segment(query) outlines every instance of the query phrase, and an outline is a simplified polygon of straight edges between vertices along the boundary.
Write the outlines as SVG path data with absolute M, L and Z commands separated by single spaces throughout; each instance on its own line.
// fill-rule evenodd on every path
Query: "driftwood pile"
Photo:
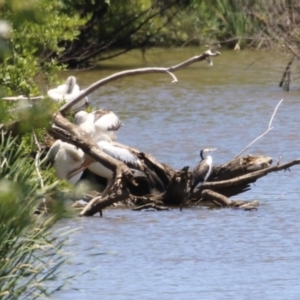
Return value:
M 59 113 L 53 116 L 54 123 L 56 126 L 51 129 L 50 133 L 56 138 L 62 139 L 77 146 L 94 159 L 104 164 L 113 170 L 115 174 L 114 181 L 102 194 L 92 199 L 89 203 L 80 213 L 81 216 L 91 216 L 98 212 L 101 214 L 103 209 L 119 201 L 126 201 L 135 206 L 134 210 L 138 210 L 152 208 L 159 210 L 168 209 L 164 206 L 177 206 L 181 208 L 196 204 L 212 205 L 216 207 L 229 207 L 247 209 L 245 210 L 255 209 L 258 205 L 258 201 L 254 201 L 250 202 L 238 200 L 232 201 L 228 198 L 241 193 L 250 190 L 250 184 L 272 172 L 276 172 L 287 169 L 293 165 L 300 164 L 300 160 L 296 160 L 283 164 L 278 163 L 274 166 L 271 166 L 273 158 L 261 156 L 254 157 L 249 155 L 235 158 L 231 161 L 225 164 L 218 166 L 214 166 L 211 174 L 209 178 L 203 185 L 201 190 L 196 190 L 191 199 L 187 202 L 186 196 L 189 189 L 190 173 L 187 166 L 177 171 L 166 165 L 160 163 L 153 157 L 149 155 L 132 148 L 129 148 L 136 153 L 146 166 L 156 173 L 164 189 L 159 191 L 155 190 L 150 193 L 146 188 L 144 196 L 140 189 L 138 194 L 132 191 L 132 187 L 140 184 L 135 182 L 130 170 L 126 165 L 110 157 L 106 157 L 98 148 L 96 144 L 79 128 L 67 120 Z
M 79 128 L 66 120 L 63 116 L 75 103 L 102 85 L 125 76 L 134 76 L 147 73 L 159 72 L 167 73 L 173 78 L 173 82 L 178 82 L 173 72 L 196 62 L 206 60 L 211 63 L 211 57 L 219 55 L 219 52 L 209 50 L 202 54 L 170 68 L 144 68 L 120 72 L 96 82 L 83 92 L 75 99 L 61 108 L 59 113 L 53 114 L 53 126 L 50 132 L 52 136 L 73 144 L 82 149 L 85 153 L 114 171 L 114 180 L 111 185 L 107 187 L 103 193 L 92 199 L 86 207 L 80 212 L 80 216 L 91 216 L 98 212 L 102 213 L 103 209 L 117 202 L 122 201 L 129 203 L 135 206 L 134 210 L 153 208 L 159 210 L 167 209 L 171 206 L 176 206 L 182 209 L 191 205 L 202 204 L 213 205 L 217 207 L 238 207 L 244 209 L 256 209 L 258 202 L 232 201 L 229 197 L 242 193 L 250 189 L 250 184 L 255 182 L 259 178 L 265 176 L 269 173 L 284 170 L 300 162 L 296 160 L 285 164 L 278 164 L 272 167 L 272 158 L 259 156 L 255 157 L 249 155 L 242 157 L 238 156 L 231 161 L 220 166 L 214 166 L 211 174 L 200 190 L 196 191 L 187 202 L 187 193 L 190 187 L 190 176 L 189 167 L 185 167 L 180 170 L 176 170 L 159 162 L 155 158 L 136 149 L 129 148 L 142 160 L 146 167 L 154 172 L 160 180 L 155 189 L 150 191 L 134 179 L 129 168 L 124 164 L 102 153 L 94 142 Z M 242 152 L 258 139 L 272 129 L 271 124 L 280 102 L 275 109 L 266 132 L 251 143 Z
M 75 145 L 96 161 L 113 171 L 114 179 L 105 189 L 102 193 L 93 198 L 80 212 L 80 216 L 91 216 L 99 212 L 102 216 L 102 209 L 121 201 L 131 205 L 135 211 L 150 208 L 158 210 L 163 210 L 173 206 L 183 209 L 192 205 L 212 205 L 216 207 L 227 207 L 240 208 L 248 210 L 258 207 L 258 201 L 247 202 L 243 201 L 233 201 L 228 198 L 249 190 L 251 183 L 270 173 L 285 170 L 294 165 L 300 164 L 300 160 L 296 160 L 283 164 L 278 163 L 272 167 L 272 158 L 260 156 L 256 157 L 250 156 L 240 156 L 252 143 L 272 129 L 271 124 L 280 102 L 275 109 L 269 124 L 267 131 L 247 146 L 238 156 L 228 163 L 218 166 L 214 166 L 208 180 L 197 190 L 193 193 L 191 198 L 187 200 L 187 196 L 190 186 L 190 176 L 189 167 L 184 167 L 179 171 L 159 162 L 153 157 L 136 149 L 130 148 L 139 158 L 147 170 L 155 175 L 156 180 L 151 186 L 141 180 L 136 180 L 127 165 L 111 157 L 101 151 L 96 144 L 83 130 L 66 119 L 65 114 L 70 111 L 73 105 L 98 88 L 110 82 L 126 76 L 134 76 L 149 73 L 168 73 L 172 78 L 174 83 L 178 81 L 173 72 L 196 62 L 207 60 L 211 64 L 211 57 L 218 56 L 220 52 L 209 50 L 202 54 L 170 68 L 143 68 L 116 73 L 93 84 L 72 101 L 67 103 L 57 112 L 52 117 L 52 126 L 48 133 L 53 137 Z

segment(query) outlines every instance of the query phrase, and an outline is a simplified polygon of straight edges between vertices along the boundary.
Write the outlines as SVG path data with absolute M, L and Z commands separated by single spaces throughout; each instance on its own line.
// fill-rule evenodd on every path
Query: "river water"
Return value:
M 59 228 L 79 228 L 72 236 L 65 250 L 68 254 L 68 264 L 63 266 L 61 277 L 78 274 L 65 288 L 54 294 L 55 299 L 249 299 L 300 299 L 300 223 L 299 219 L 300 171 L 299 166 L 293 166 L 290 171 L 273 173 L 257 181 L 250 191 L 235 197 L 236 199 L 251 200 L 257 199 L 261 202 L 257 211 L 244 211 L 229 209 L 192 208 L 182 210 L 135 212 L 128 209 L 105 209 L 103 218 L 96 217 L 66 219 L 60 222 Z M 119 130 L 118 141 L 152 154 L 160 161 L 179 169 L 187 164 L 192 167 L 199 161 L 199 150 L 207 146 L 219 149 L 213 153 L 214 164 L 224 163 L 230 160 L 254 139 L 266 130 L 272 114 L 278 102 L 284 98 L 273 121 L 274 129 L 248 149 L 245 153 L 272 156 L 275 164 L 280 156 L 282 163 L 299 157 L 300 133 L 298 129 L 300 110 L 300 93 L 297 84 L 293 84 L 289 93 L 284 92 L 277 86 L 289 57 L 265 52 L 224 52 L 213 60 L 215 66 L 211 67 L 205 62 L 198 63 L 175 73 L 180 83 L 172 84 L 172 79 L 166 74 L 151 74 L 121 79 L 106 86 L 93 93 L 90 98 L 94 106 L 113 110 L 122 120 L 125 125 Z M 199 53 L 199 49 L 185 49 L 163 50 L 157 49 L 146 54 L 146 61 L 142 60 L 141 52 L 133 52 L 104 63 L 96 70 L 73 73 L 82 88 L 117 71 L 144 66 L 167 66 L 174 65 Z

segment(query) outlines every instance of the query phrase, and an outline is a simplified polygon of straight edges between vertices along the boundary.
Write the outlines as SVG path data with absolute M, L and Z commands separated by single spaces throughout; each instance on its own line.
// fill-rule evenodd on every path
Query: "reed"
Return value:
M 65 261 L 62 251 L 62 247 L 66 239 L 63 235 L 59 235 L 52 231 L 54 225 L 61 216 L 57 211 L 47 217 L 45 214 L 37 215 L 33 214 L 42 201 L 42 195 L 44 195 L 54 187 L 49 185 L 47 177 L 43 178 L 44 184 L 42 189 L 37 173 L 36 166 L 31 158 L 23 152 L 24 146 L 22 142 L 2 131 L 0 134 L 0 299 L 34 299 L 39 298 L 43 295 L 48 296 L 64 284 L 56 281 L 51 289 L 47 283 L 48 288 L 45 287 L 45 283 L 51 281 L 56 280 L 60 267 Z

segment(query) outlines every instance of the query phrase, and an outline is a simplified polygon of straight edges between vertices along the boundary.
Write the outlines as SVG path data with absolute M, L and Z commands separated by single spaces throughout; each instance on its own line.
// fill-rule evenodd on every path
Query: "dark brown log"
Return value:
M 157 211 L 165 211 L 170 209 L 167 207 L 161 206 L 154 203 L 148 203 L 150 204 L 146 204 L 132 209 L 134 211 L 140 211 L 146 209 L 153 209 Z
M 120 201 L 123 201 L 129 198 L 130 194 L 126 183 L 128 179 L 127 179 L 125 174 L 121 174 L 119 173 L 116 179 L 112 183 L 112 187 L 108 188 L 106 193 L 104 193 L 100 196 L 96 197 L 89 202 L 85 208 L 81 211 L 79 215 L 82 216 L 92 216 L 98 212 L 99 212 L 102 217 L 102 210 L 108 206 Z
M 216 192 L 207 189 L 203 189 L 205 190 L 202 190 L 202 197 L 204 201 L 211 201 L 219 206 L 223 207 L 227 207 L 231 206 L 231 200 L 224 196 Z
M 186 192 L 188 179 L 188 167 L 185 167 L 181 170 L 176 172 L 171 179 L 169 184 L 165 192 L 160 194 L 155 195 L 147 195 L 143 197 L 132 197 L 133 202 L 137 205 L 144 205 L 153 202 L 158 205 L 162 204 L 167 205 L 181 205 L 184 201 L 186 196 Z
M 202 197 L 203 201 L 209 201 L 213 203 L 218 207 L 227 207 L 238 208 L 242 209 L 247 210 L 257 209 L 259 202 L 256 200 L 249 202 L 250 201 L 234 200 L 233 201 L 226 197 L 220 194 L 210 190 L 207 189 L 202 191 Z
M 165 205 L 181 205 L 184 201 L 186 197 L 187 190 L 188 174 L 188 167 L 185 167 L 181 170 L 176 172 L 172 178 L 165 192 L 155 199 L 158 200 L 162 201 Z

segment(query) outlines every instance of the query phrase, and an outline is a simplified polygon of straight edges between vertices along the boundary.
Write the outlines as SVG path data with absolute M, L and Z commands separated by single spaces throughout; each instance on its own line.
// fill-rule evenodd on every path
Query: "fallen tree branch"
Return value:
M 159 67 L 152 67 L 135 69 L 131 70 L 127 70 L 119 72 L 100 80 L 94 83 L 86 89 L 82 91 L 78 96 L 71 101 L 67 103 L 60 108 L 60 113 L 64 114 L 74 105 L 82 99 L 100 87 L 118 79 L 129 76 L 135 76 L 143 74 L 156 73 L 167 73 L 172 76 L 174 82 L 178 81 L 173 72 L 197 62 L 205 60 L 213 56 L 217 56 L 221 53 L 217 51 L 213 53 L 210 49 L 202 54 L 189 59 L 179 64 L 167 68 Z
M 207 189 L 212 189 L 214 190 L 220 188 L 237 186 L 237 185 L 253 183 L 254 182 L 259 178 L 263 177 L 272 172 L 277 172 L 283 170 L 285 170 L 292 166 L 300 164 L 300 159 L 296 160 L 294 160 L 286 163 L 270 167 L 257 171 L 241 176 L 231 179 L 222 181 L 212 182 L 205 182 L 202 186 Z
M 213 166 L 212 171 L 206 183 L 214 182 L 218 182 L 235 178 L 241 176 L 270 167 L 273 161 L 271 157 L 261 156 L 255 156 L 248 155 L 236 158 L 229 162 L 224 164 L 220 165 Z M 213 190 L 227 197 L 231 197 L 242 193 L 252 189 L 248 183 L 242 184 L 242 183 L 235 186 L 224 187 L 222 188 L 214 188 Z M 201 190 L 195 190 L 192 196 L 192 198 L 200 199 L 202 197 Z
M 240 208 L 245 210 L 249 210 L 256 209 L 256 211 L 259 204 L 260 203 L 256 200 L 252 201 L 232 200 L 216 192 L 206 189 L 202 191 L 202 195 L 203 201 L 209 201 L 215 204 L 216 206 L 221 207 L 225 207 Z
M 252 172 L 261 170 L 270 167 L 273 161 L 272 157 L 264 156 L 257 156 L 248 155 L 236 158 L 229 162 L 224 164 L 220 165 L 213 166 L 212 171 L 207 181 L 219 181 L 224 180 L 231 179 L 235 177 L 247 174 Z
M 208 189 L 204 189 L 203 191 L 202 189 L 202 196 L 203 200 L 207 201 L 211 201 L 219 206 L 224 207 L 229 207 L 231 204 L 232 203 L 230 199 L 225 196 L 222 195 L 218 193 Z
M 102 216 L 102 210 L 108 206 L 120 201 L 123 201 L 129 198 L 130 194 L 128 188 L 127 189 L 126 179 L 124 175 L 125 174 L 118 173 L 108 194 L 101 196 L 96 197 L 89 202 L 83 209 L 80 213 L 79 215 L 82 216 L 92 216 L 98 212 L 100 213 L 100 216 Z

